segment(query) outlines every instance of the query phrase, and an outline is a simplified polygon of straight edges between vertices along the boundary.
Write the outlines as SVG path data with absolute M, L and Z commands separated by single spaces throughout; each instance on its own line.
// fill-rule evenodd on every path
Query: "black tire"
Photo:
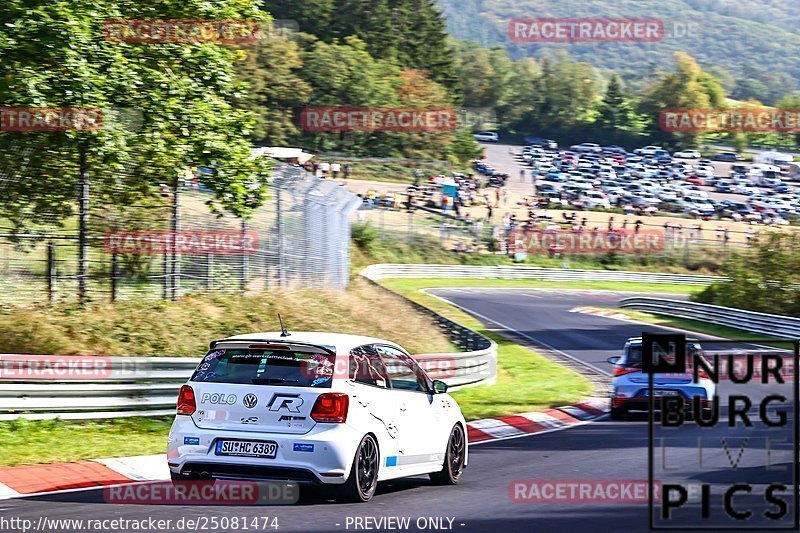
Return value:
M 467 442 L 463 428 L 457 423 L 453 428 L 449 437 L 444 461 L 442 470 L 429 474 L 431 481 L 436 484 L 443 485 L 454 485 L 458 484 L 462 476 L 465 465 Z
M 624 408 L 619 408 L 611 407 L 610 412 L 610 418 L 613 420 L 624 420 L 627 412 Z
M 370 501 L 376 492 L 380 461 L 379 451 L 377 442 L 372 435 L 366 435 L 361 441 L 356 451 L 349 477 L 339 492 L 340 498 L 345 501 L 358 503 Z

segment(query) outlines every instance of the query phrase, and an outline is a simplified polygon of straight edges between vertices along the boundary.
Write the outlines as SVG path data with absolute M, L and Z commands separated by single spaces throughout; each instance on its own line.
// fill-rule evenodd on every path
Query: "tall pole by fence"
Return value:
M 87 296 L 88 258 L 87 238 L 89 207 L 89 182 L 87 156 L 87 148 L 84 142 L 80 144 L 79 151 L 79 180 L 78 184 L 79 194 L 78 248 L 78 261 L 77 270 L 78 292 L 78 300 L 80 306 L 86 302 Z
M 119 270 L 118 265 L 118 253 L 111 253 L 111 301 L 115 302 L 117 298 Z
M 55 247 L 55 243 L 50 240 L 47 244 L 47 284 L 48 300 L 50 303 L 54 302 L 55 298 L 57 274 L 56 267 Z
M 246 219 L 241 219 L 241 255 L 242 261 L 241 266 L 240 289 L 242 293 L 245 293 L 247 289 L 247 284 L 249 269 L 249 257 L 247 249 L 245 248 L 246 236 L 248 229 L 248 223 Z
M 284 256 L 282 247 L 283 245 L 283 231 L 284 233 L 283 223 L 282 189 L 279 187 L 276 191 L 276 221 L 277 239 L 276 243 L 277 247 L 277 269 L 278 287 L 283 289 L 284 283 Z
M 180 186 L 181 176 L 176 174 L 173 191 L 172 214 L 171 226 L 172 232 L 172 267 L 170 288 L 171 292 L 170 296 L 172 300 L 176 300 L 179 295 L 181 279 L 180 278 L 181 266 L 180 261 L 181 259 L 180 252 L 174 244 L 180 229 Z

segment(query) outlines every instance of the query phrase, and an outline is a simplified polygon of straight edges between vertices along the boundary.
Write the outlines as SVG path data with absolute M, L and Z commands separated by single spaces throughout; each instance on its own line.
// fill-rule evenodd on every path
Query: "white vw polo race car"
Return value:
M 381 339 L 341 334 L 284 332 L 241 335 L 214 342 L 189 381 L 180 390 L 176 417 L 169 435 L 167 459 L 173 482 L 194 479 L 233 479 L 276 480 L 336 486 L 341 497 L 350 501 L 368 501 L 374 495 L 378 481 L 428 473 L 434 483 L 458 484 L 468 460 L 466 423 L 457 402 L 446 393 L 447 384 L 431 380 L 420 366 L 398 345 Z

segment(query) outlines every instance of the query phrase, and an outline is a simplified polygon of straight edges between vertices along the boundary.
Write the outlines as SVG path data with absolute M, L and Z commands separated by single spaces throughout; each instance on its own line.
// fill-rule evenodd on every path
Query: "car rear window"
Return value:
M 626 351 L 626 356 L 624 360 L 624 365 L 639 366 L 642 364 L 642 358 L 643 354 L 641 345 L 630 345 Z M 691 357 L 696 354 L 703 354 L 698 344 L 686 344 L 687 357 Z
M 334 355 L 286 350 L 248 349 L 217 349 L 209 352 L 200 364 L 190 381 L 203 382 L 247 384 L 270 386 L 291 386 L 298 387 L 331 388 L 335 359 Z

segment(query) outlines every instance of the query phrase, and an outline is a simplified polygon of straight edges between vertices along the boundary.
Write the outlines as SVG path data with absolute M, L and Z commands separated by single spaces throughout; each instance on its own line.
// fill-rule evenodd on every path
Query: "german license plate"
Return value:
M 677 396 L 678 392 L 674 390 L 665 390 L 656 389 L 654 392 L 653 396 L 655 397 L 672 396 Z M 649 391 L 645 390 L 643 395 L 648 396 L 649 395 Z
M 216 445 L 215 454 L 219 456 L 255 457 L 259 458 L 275 458 L 277 451 L 277 443 L 270 441 L 251 441 L 222 439 L 217 441 Z

